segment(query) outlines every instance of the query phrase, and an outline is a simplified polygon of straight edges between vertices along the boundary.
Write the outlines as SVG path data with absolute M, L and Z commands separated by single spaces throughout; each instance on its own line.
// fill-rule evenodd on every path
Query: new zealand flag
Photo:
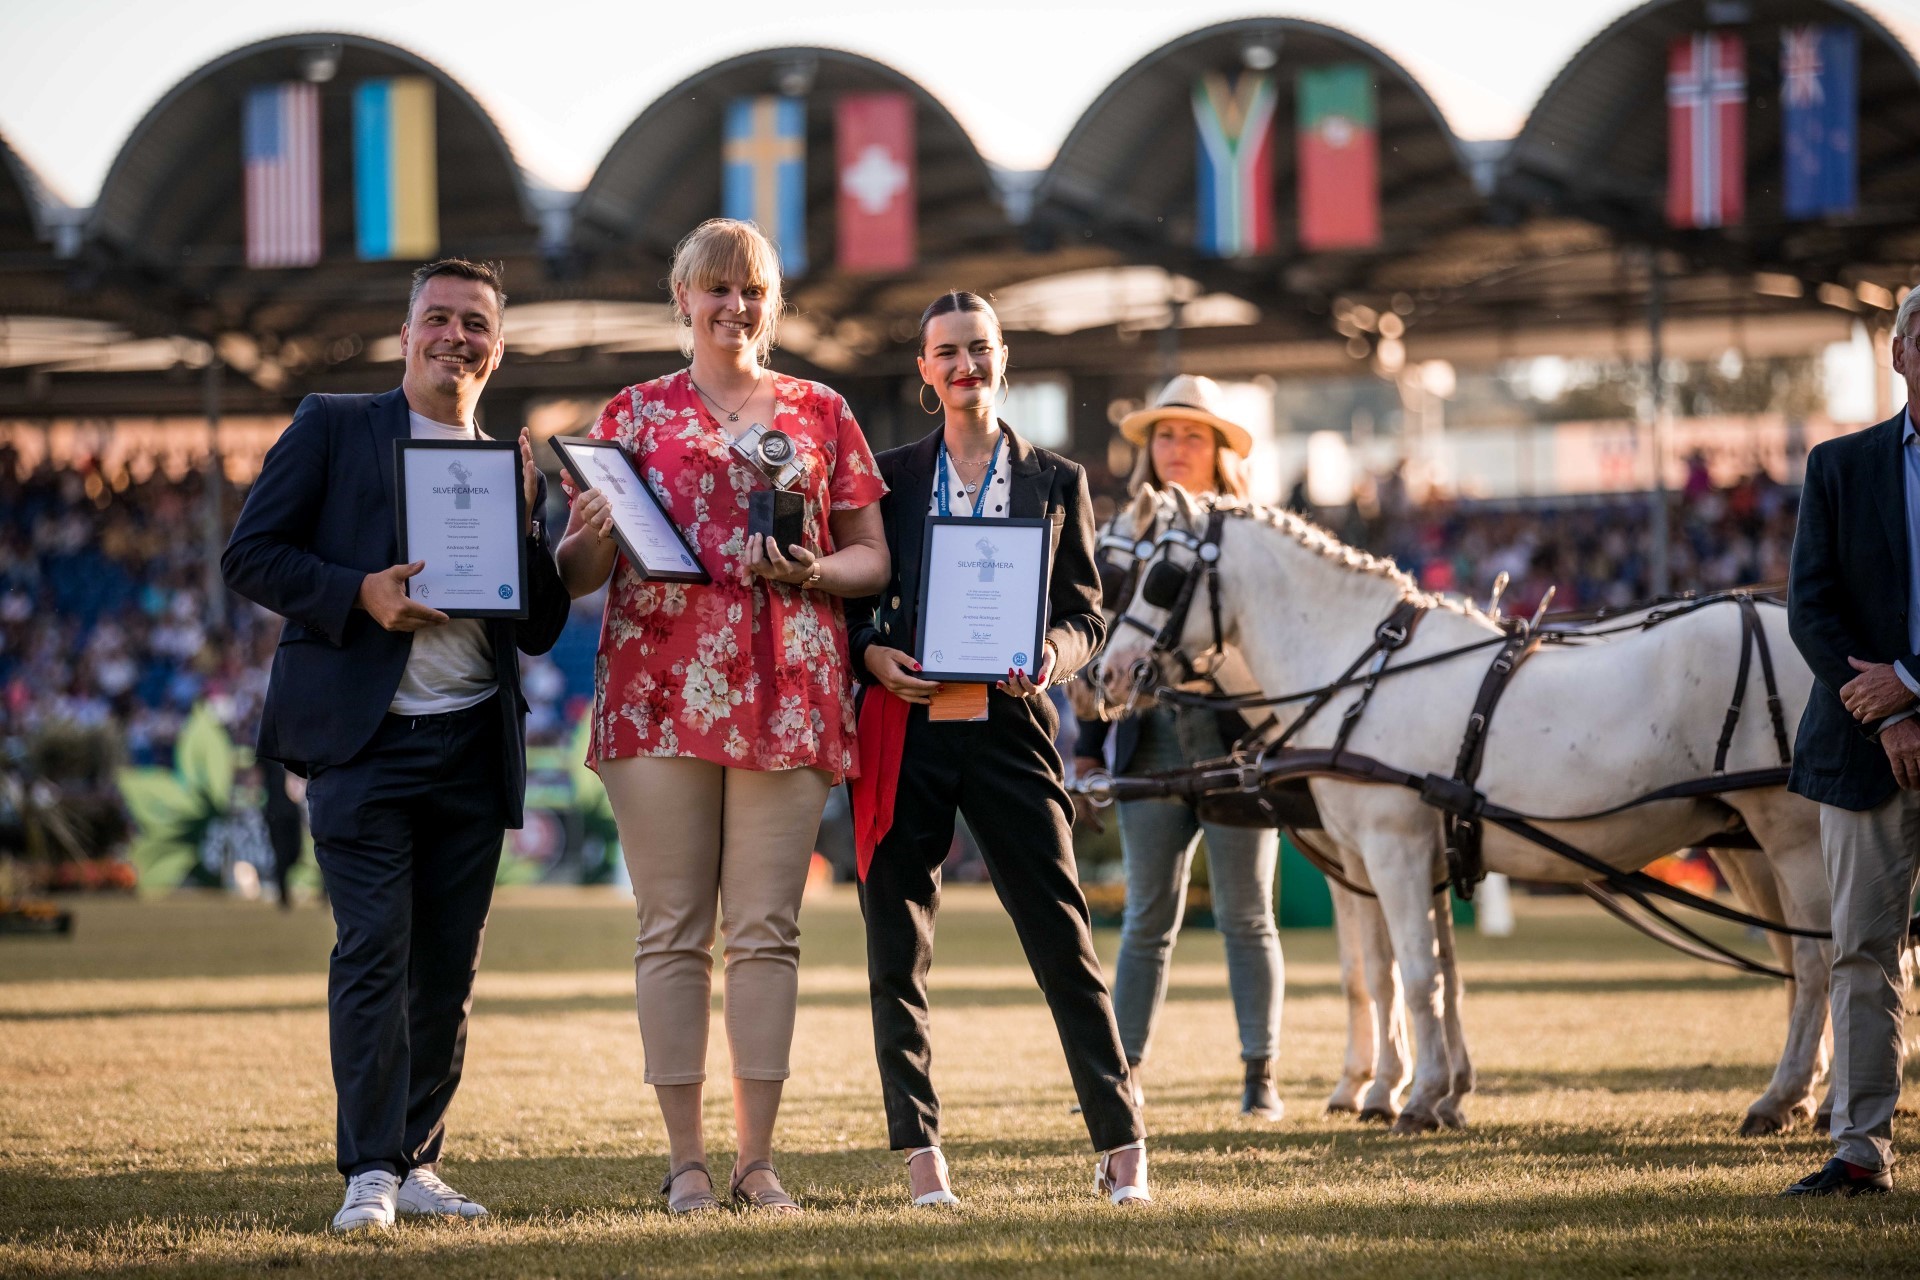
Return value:
M 1857 202 L 1857 120 L 1858 32 L 1851 26 L 1811 24 L 1785 28 L 1782 33 L 1782 75 L 1785 211 L 1788 218 L 1805 219 L 1854 212 Z

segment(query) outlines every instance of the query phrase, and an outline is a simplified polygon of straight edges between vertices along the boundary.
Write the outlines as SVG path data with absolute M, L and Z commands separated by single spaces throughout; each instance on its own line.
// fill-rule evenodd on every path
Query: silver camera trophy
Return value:
M 730 444 L 734 454 L 761 474 L 772 487 L 768 490 L 756 490 L 748 495 L 748 533 L 768 536 L 784 555 L 791 555 L 790 548 L 803 542 L 805 499 L 797 489 L 805 473 L 805 465 L 790 435 L 756 422 Z

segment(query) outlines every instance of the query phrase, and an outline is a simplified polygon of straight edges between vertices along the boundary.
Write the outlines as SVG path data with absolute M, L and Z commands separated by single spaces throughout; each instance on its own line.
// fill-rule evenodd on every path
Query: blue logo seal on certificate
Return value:
M 1024 669 L 1027 662 L 1027 655 L 1024 651 L 1020 651 L 1013 654 L 1013 663 L 1015 667 Z
M 508 584 L 501 584 L 498 589 L 498 593 L 502 599 L 511 599 L 514 593 L 513 587 Z

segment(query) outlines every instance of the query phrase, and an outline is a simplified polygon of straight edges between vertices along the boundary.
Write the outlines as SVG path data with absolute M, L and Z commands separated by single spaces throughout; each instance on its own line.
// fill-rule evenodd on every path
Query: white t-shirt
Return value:
M 407 664 L 388 710 L 391 714 L 407 716 L 442 714 L 475 706 L 494 693 L 497 685 L 491 644 L 482 619 L 454 619 L 442 625 L 414 632 Z M 473 440 L 478 437 L 473 427 L 442 424 L 409 410 L 412 439 Z

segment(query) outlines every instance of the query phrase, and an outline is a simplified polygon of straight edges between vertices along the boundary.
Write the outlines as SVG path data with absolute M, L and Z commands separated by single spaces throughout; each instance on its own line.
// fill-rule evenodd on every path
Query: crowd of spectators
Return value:
M 1351 513 L 1334 527 L 1370 551 L 1391 556 L 1427 589 L 1469 596 L 1483 602 L 1500 573 L 1509 575 L 1501 606 L 1510 616 L 1530 616 L 1552 586 L 1554 610 L 1616 608 L 1654 595 L 1652 505 L 1645 495 L 1602 495 L 1553 503 L 1408 501 L 1395 475 L 1380 479 L 1372 513 Z M 1710 592 L 1739 585 L 1786 582 L 1799 494 L 1757 471 L 1722 489 L 1714 486 L 1703 457 L 1689 459 L 1687 482 L 1669 498 L 1669 590 Z
M 217 699 L 229 722 L 247 722 L 257 708 L 275 635 L 268 619 L 250 607 L 230 608 L 224 626 L 213 622 L 205 590 L 204 473 L 195 470 L 172 476 L 161 466 L 104 468 L 90 461 L 59 469 L 45 463 L 23 475 L 14 449 L 0 444 L 0 689 L 9 755 L 17 757 L 24 738 L 52 719 L 83 727 L 110 724 L 120 727 L 129 763 L 165 765 L 184 715 L 201 699 Z M 236 511 L 240 495 L 229 484 L 221 500 Z
M 206 700 L 240 741 L 250 740 L 278 630 L 277 618 L 229 594 L 222 623 L 208 607 L 203 471 L 81 463 L 22 471 L 13 448 L 0 443 L 0 745 L 9 764 L 22 760 L 25 739 L 47 721 L 118 726 L 128 763 L 168 766 L 178 729 L 193 706 Z M 1556 586 L 1555 609 L 1619 605 L 1651 594 L 1651 536 L 1648 501 L 1633 495 L 1546 503 L 1412 502 L 1396 475 L 1378 478 L 1369 503 L 1320 516 L 1345 538 L 1395 558 L 1427 587 L 1482 598 L 1499 572 L 1511 577 L 1504 604 L 1510 614 L 1531 613 L 1550 584 Z M 1760 474 L 1717 489 L 1697 457 L 1671 509 L 1671 581 L 1675 589 L 1712 589 L 1747 582 L 1785 580 L 1797 495 Z M 590 690 L 598 602 L 579 601 L 574 621 L 551 658 L 526 660 L 531 739 L 536 744 L 564 743 Z M 228 483 L 221 498 L 229 523 L 244 494 Z
M 170 471 L 150 460 L 108 467 L 92 460 L 23 471 L 16 449 L 0 442 L 0 748 L 8 765 L 23 759 L 28 738 L 49 722 L 117 728 L 127 764 L 170 766 L 179 729 L 193 706 L 206 701 L 238 741 L 251 741 L 280 624 L 276 616 L 223 591 L 224 620 L 208 604 L 205 469 Z M 529 661 L 526 684 L 536 743 L 564 740 L 578 684 L 547 659 Z M 223 528 L 239 510 L 245 490 L 222 480 Z

